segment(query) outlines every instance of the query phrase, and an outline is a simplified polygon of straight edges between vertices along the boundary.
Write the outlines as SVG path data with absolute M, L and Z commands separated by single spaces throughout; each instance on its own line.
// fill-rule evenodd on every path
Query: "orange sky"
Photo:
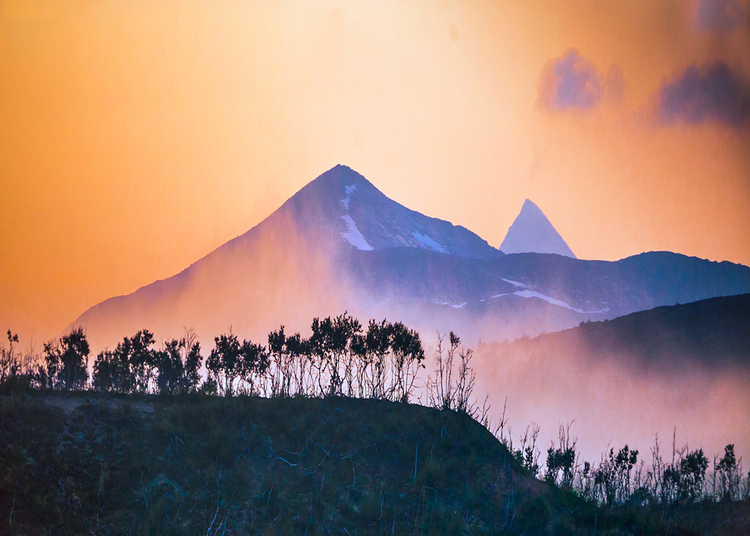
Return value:
M 540 206 L 579 258 L 612 260 L 658 248 L 750 265 L 750 7 L 735 0 L 554 1 L 333 1 L 283 2 L 211 1 L 32 2 L 4 0 L 0 30 L 0 325 L 39 341 L 54 336 L 91 305 L 171 275 L 262 220 L 311 179 L 340 162 L 364 174 L 388 196 L 417 211 L 464 225 L 498 247 L 526 197 Z M 684 106 L 673 121 L 659 120 L 660 88 L 680 80 L 688 67 L 718 64 L 727 66 L 738 102 L 726 114 L 688 121 Z M 547 92 L 564 57 L 578 57 L 577 66 L 601 84 L 596 102 L 562 106 Z

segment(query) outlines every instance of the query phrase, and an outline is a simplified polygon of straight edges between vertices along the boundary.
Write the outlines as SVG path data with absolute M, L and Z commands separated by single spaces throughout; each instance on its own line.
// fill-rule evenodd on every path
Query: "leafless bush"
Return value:
M 436 350 L 436 358 L 435 379 L 428 378 L 427 387 L 428 404 L 439 409 L 461 411 L 476 417 L 478 412 L 477 407 L 471 400 L 475 383 L 475 372 L 470 365 L 473 354 L 473 350 L 462 348 L 460 338 L 451 331 L 449 337 L 449 346 L 444 355 L 443 346 L 444 336 L 438 333 L 438 342 Z M 454 382 L 454 368 L 457 364 L 457 369 Z M 456 357 L 460 360 L 456 364 Z

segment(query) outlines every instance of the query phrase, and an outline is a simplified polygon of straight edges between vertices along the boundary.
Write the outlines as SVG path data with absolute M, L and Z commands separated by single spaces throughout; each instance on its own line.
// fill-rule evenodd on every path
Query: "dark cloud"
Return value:
M 680 122 L 692 125 L 696 125 L 708 122 L 716 122 L 740 128 L 750 116 L 750 90 L 740 74 L 734 71 L 723 61 L 700 66 L 690 65 L 675 81 L 662 83 L 657 95 L 656 118 L 661 125 L 668 125 Z
M 739 26 L 743 17 L 743 9 L 738 0 L 697 0 L 697 6 L 695 20 L 696 28 L 704 30 L 732 31 Z
M 597 105 L 605 98 L 617 100 L 622 98 L 624 85 L 619 67 L 612 66 L 606 76 L 600 73 L 591 61 L 584 57 L 575 49 L 568 49 L 561 57 L 547 62 L 541 72 L 539 87 L 539 104 L 544 108 L 554 110 L 572 109 L 577 110 L 587 110 Z

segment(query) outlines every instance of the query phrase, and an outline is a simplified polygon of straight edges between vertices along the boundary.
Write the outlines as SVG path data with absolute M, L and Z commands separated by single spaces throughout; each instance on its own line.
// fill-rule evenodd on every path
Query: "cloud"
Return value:
M 738 0 L 697 0 L 695 15 L 695 24 L 698 29 L 703 30 L 714 30 L 730 32 L 739 26 L 743 15 L 743 8 Z
M 734 71 L 725 63 L 721 61 L 700 66 L 694 65 L 688 66 L 681 75 L 671 82 L 663 82 L 657 93 L 655 117 L 660 125 L 670 125 L 676 123 L 683 123 L 691 125 L 697 125 L 709 122 L 717 122 L 739 128 L 750 118 L 750 89 L 740 73 Z
M 593 108 L 603 100 L 618 101 L 622 99 L 624 88 L 623 76 L 618 65 L 612 65 L 606 75 L 599 72 L 591 61 L 581 55 L 577 49 L 570 48 L 561 57 L 547 62 L 541 71 L 539 85 L 539 105 L 543 108 L 551 110 L 574 110 L 583 111 Z

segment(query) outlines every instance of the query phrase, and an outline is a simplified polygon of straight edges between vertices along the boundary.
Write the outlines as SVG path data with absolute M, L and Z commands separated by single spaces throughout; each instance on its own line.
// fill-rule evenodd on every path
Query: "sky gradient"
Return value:
M 664 250 L 750 265 L 750 10 L 747 2 L 723 0 L 473 2 L 433 1 L 185 2 L 32 2 L 4 0 L 0 17 L 0 327 L 40 342 L 54 336 L 91 305 L 170 276 L 261 221 L 307 183 L 339 162 L 359 171 L 388 196 L 410 208 L 469 228 L 498 247 L 526 197 L 536 202 L 579 258 L 614 260 L 645 251 Z

